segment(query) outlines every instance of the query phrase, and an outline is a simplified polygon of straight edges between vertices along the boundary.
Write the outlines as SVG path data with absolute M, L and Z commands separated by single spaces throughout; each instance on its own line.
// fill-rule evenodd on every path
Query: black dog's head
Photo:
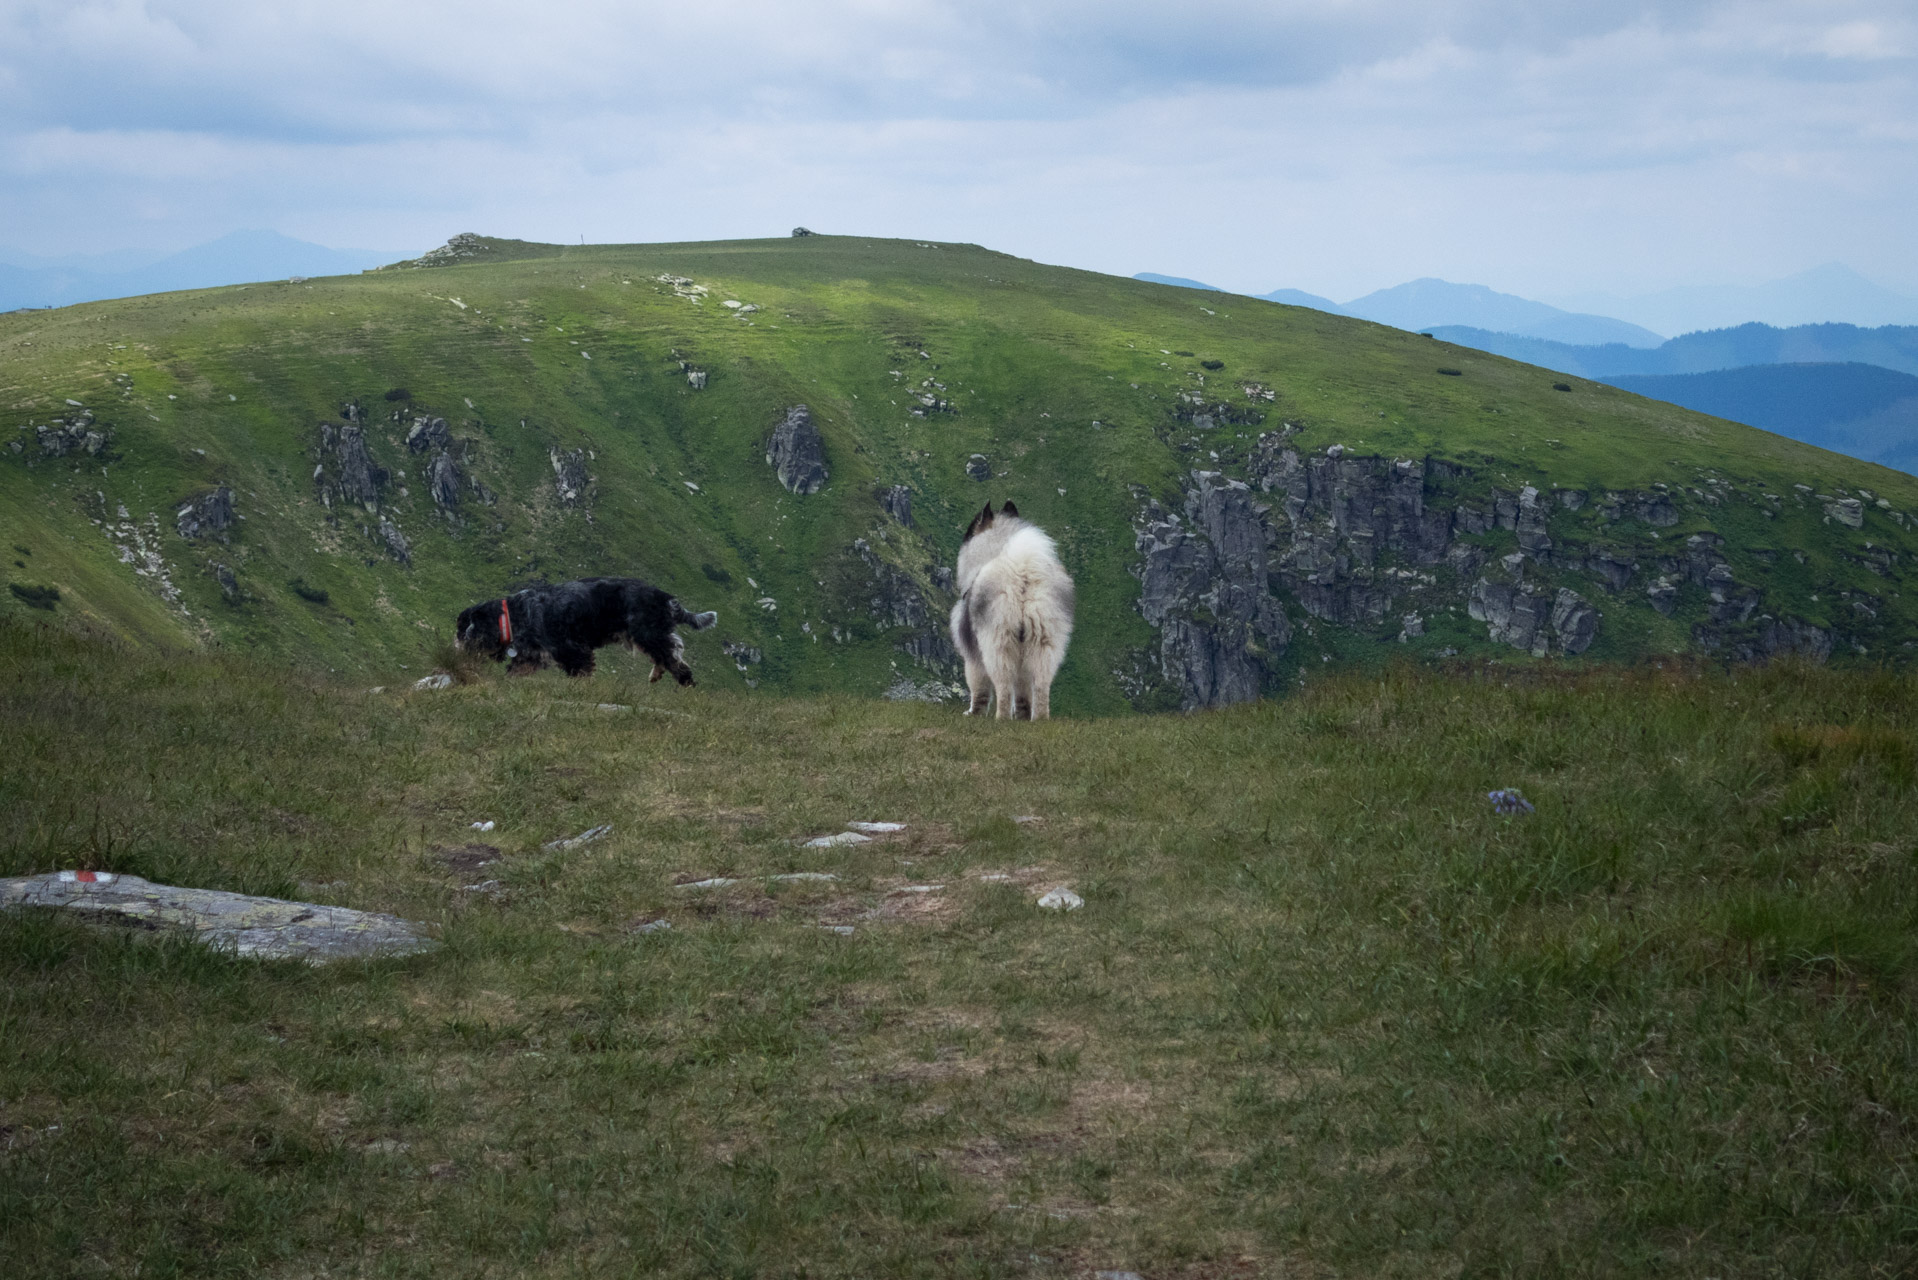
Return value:
M 462 611 L 458 618 L 456 629 L 456 646 L 463 651 L 498 661 L 506 659 L 509 645 L 502 622 L 505 601 L 496 599 L 472 606 Z

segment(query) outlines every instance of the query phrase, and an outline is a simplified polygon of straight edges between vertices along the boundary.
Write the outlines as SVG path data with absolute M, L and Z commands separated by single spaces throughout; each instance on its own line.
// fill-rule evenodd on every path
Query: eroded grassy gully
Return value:
M 435 694 L 345 688 L 224 656 L 161 656 L 13 623 L 0 628 L 2 875 L 87 865 L 163 880 L 386 910 L 434 924 L 445 946 L 422 958 L 324 967 L 239 961 L 163 937 L 101 933 L 43 913 L 0 917 L 0 1250 L 8 1275 L 1075 1276 L 1122 1268 L 1149 1276 L 1892 1275 L 1918 1266 L 1914 1149 L 1914 685 L 1909 677 L 1813 670 L 1405 671 L 1327 678 L 1290 701 L 1210 714 L 1023 724 L 966 721 L 951 707 L 674 690 L 615 660 L 589 681 L 488 679 Z M 860 818 L 905 822 L 906 832 L 825 850 L 795 844 Z M 1484 792 L 1518 786 L 1537 812 L 1499 818 Z M 1033 906 L 1055 884 L 1087 900 L 1069 915 Z M 543 845 L 602 823 L 612 834 L 567 851 Z

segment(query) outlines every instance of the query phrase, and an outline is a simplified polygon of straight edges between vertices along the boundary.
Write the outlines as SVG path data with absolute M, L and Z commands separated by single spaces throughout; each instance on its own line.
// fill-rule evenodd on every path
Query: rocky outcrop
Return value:
M 62 458 L 74 455 L 100 457 L 112 439 L 111 429 L 97 424 L 92 410 L 82 407 L 67 416 L 33 428 L 40 455 L 45 458 Z M 13 451 L 21 452 L 16 444 Z
M 1863 528 L 1863 503 L 1859 498 L 1847 497 L 1833 500 L 1824 504 L 1823 511 L 1828 518 L 1853 529 Z
M 1707 623 L 1693 628 L 1693 640 L 1702 650 L 1715 656 L 1743 662 L 1761 662 L 1787 656 L 1805 659 L 1821 664 L 1829 659 L 1834 645 L 1834 635 L 1827 629 L 1800 619 L 1767 616 L 1757 619 L 1755 625 L 1743 628 L 1726 628 Z
M 582 448 L 564 451 L 552 447 L 549 451 L 549 459 L 555 475 L 555 487 L 558 498 L 563 505 L 570 507 L 580 504 L 587 495 L 593 480 L 587 470 L 588 452 Z
M 448 452 L 443 451 L 436 454 L 426 467 L 425 475 L 430 493 L 437 507 L 450 512 L 458 507 L 461 494 L 463 474 Z
M 1179 691 L 1183 710 L 1253 700 L 1263 692 L 1292 635 L 1283 604 L 1269 589 L 1271 531 L 1265 505 L 1254 501 L 1250 486 L 1212 472 L 1194 471 L 1187 486 L 1183 517 L 1149 501 L 1137 527 L 1136 546 L 1142 557 L 1140 612 L 1160 633 L 1158 663 L 1162 676 Z
M 808 407 L 801 403 L 790 408 L 773 430 L 766 446 L 766 462 L 773 466 L 779 482 L 790 492 L 800 496 L 807 496 L 817 492 L 826 482 L 829 474 L 825 463 L 822 440 Z
M 1655 528 L 1668 528 L 1678 523 L 1679 512 L 1667 492 L 1606 492 L 1596 508 L 1601 519 L 1607 522 L 1634 519 Z
M 1229 425 L 1258 425 L 1264 421 L 1264 414 L 1255 408 L 1236 405 L 1223 400 L 1212 400 L 1200 393 L 1182 392 L 1176 397 L 1171 413 L 1176 420 L 1195 429 L 1206 430 Z
M 849 550 L 864 565 L 866 580 L 863 603 L 866 612 L 882 630 L 899 630 L 905 632 L 895 640 L 896 647 L 920 664 L 950 673 L 959 660 L 947 634 L 945 610 L 910 573 L 882 559 L 866 539 L 857 539 Z
M 1592 503 L 1583 491 L 1481 488 L 1466 468 L 1437 458 L 1395 459 L 1355 455 L 1337 444 L 1311 455 L 1295 447 L 1291 425 L 1261 436 L 1247 462 L 1247 482 L 1196 470 L 1182 486 L 1183 510 L 1176 514 L 1149 500 L 1136 526 L 1142 614 L 1160 633 L 1156 666 L 1187 708 L 1247 700 L 1270 686 L 1291 635 L 1283 602 L 1320 621 L 1370 630 L 1378 639 L 1409 643 L 1428 634 L 1433 617 L 1460 608 L 1485 626 L 1487 639 L 1539 655 L 1575 656 L 1589 650 L 1598 636 L 1602 613 L 1582 591 L 1550 579 L 1583 572 L 1607 591 L 1622 591 L 1639 573 L 1637 560 L 1613 545 L 1560 546 L 1550 530 L 1553 511 L 1580 511 Z M 1728 621 L 1746 616 L 1756 597 L 1736 583 L 1709 539 L 1659 563 L 1681 582 L 1697 581 Z M 1665 494 L 1618 493 L 1599 503 L 1598 520 L 1638 520 L 1658 528 L 1676 522 L 1677 511 Z M 1675 606 L 1680 588 L 1662 576 L 1651 590 L 1655 607 Z M 1501 557 L 1486 550 L 1483 538 L 1508 531 L 1518 548 Z
M 903 526 L 909 528 L 913 527 L 912 504 L 912 491 L 907 485 L 895 485 L 878 490 L 875 496 L 884 510 L 896 521 Z
M 422 453 L 434 450 L 444 450 L 452 446 L 452 437 L 445 419 L 436 417 L 418 416 L 414 420 L 405 438 L 406 448 L 411 452 Z
M 411 560 L 410 543 L 398 526 L 388 517 L 382 515 L 378 527 L 378 536 L 391 558 L 400 563 L 410 566 Z
M 231 489 L 221 484 L 213 490 L 185 502 L 176 512 L 176 527 L 181 537 L 189 539 L 216 538 L 223 542 L 228 540 L 227 530 L 235 523 L 236 517 Z
M 376 511 L 389 477 L 385 469 L 378 466 L 371 457 L 363 429 L 358 421 L 348 421 L 340 425 L 322 424 L 320 429 L 319 460 L 312 477 L 323 504 L 330 508 L 337 503 L 363 504 L 369 511 Z
M 444 245 L 408 262 L 393 264 L 397 267 L 427 268 L 452 265 L 478 257 L 484 253 L 486 246 L 484 238 L 474 233 L 458 233 L 451 237 Z
M 1262 439 L 1250 471 L 1261 489 L 1278 497 L 1281 529 L 1274 571 L 1309 615 L 1347 625 L 1379 624 L 1392 612 L 1394 599 L 1414 586 L 1430 586 L 1438 580 L 1432 570 L 1449 563 L 1454 513 L 1425 503 L 1428 474 L 1455 477 L 1463 472 L 1444 463 L 1334 455 L 1305 457 L 1270 434 Z M 1456 571 L 1476 570 L 1475 548 L 1453 565 Z M 1467 513 L 1466 529 L 1480 523 Z
M 1582 596 L 1568 588 L 1539 587 L 1522 581 L 1501 583 L 1482 578 L 1475 582 L 1468 596 L 1469 616 L 1487 624 L 1489 638 L 1540 657 L 1548 655 L 1573 656 L 1588 650 L 1597 633 L 1598 613 Z

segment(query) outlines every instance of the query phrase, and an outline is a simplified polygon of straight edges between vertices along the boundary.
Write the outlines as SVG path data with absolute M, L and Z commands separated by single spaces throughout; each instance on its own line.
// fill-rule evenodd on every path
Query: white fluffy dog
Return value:
M 1064 658 L 1072 630 L 1075 594 L 1073 582 L 1058 559 L 1054 542 L 1043 531 L 1021 518 L 1010 500 L 995 514 L 989 502 L 970 524 L 957 561 L 957 585 L 960 595 L 949 620 L 952 639 L 963 659 L 970 696 L 969 715 L 984 715 L 989 699 L 996 695 L 997 718 L 1048 719 L 1050 687 Z

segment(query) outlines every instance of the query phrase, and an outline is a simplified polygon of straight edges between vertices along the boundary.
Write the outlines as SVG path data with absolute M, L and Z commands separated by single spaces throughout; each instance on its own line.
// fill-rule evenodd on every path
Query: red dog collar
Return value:
M 500 640 L 502 644 L 511 644 L 512 638 L 512 630 L 507 598 L 503 598 L 501 602 L 501 609 L 499 625 Z

